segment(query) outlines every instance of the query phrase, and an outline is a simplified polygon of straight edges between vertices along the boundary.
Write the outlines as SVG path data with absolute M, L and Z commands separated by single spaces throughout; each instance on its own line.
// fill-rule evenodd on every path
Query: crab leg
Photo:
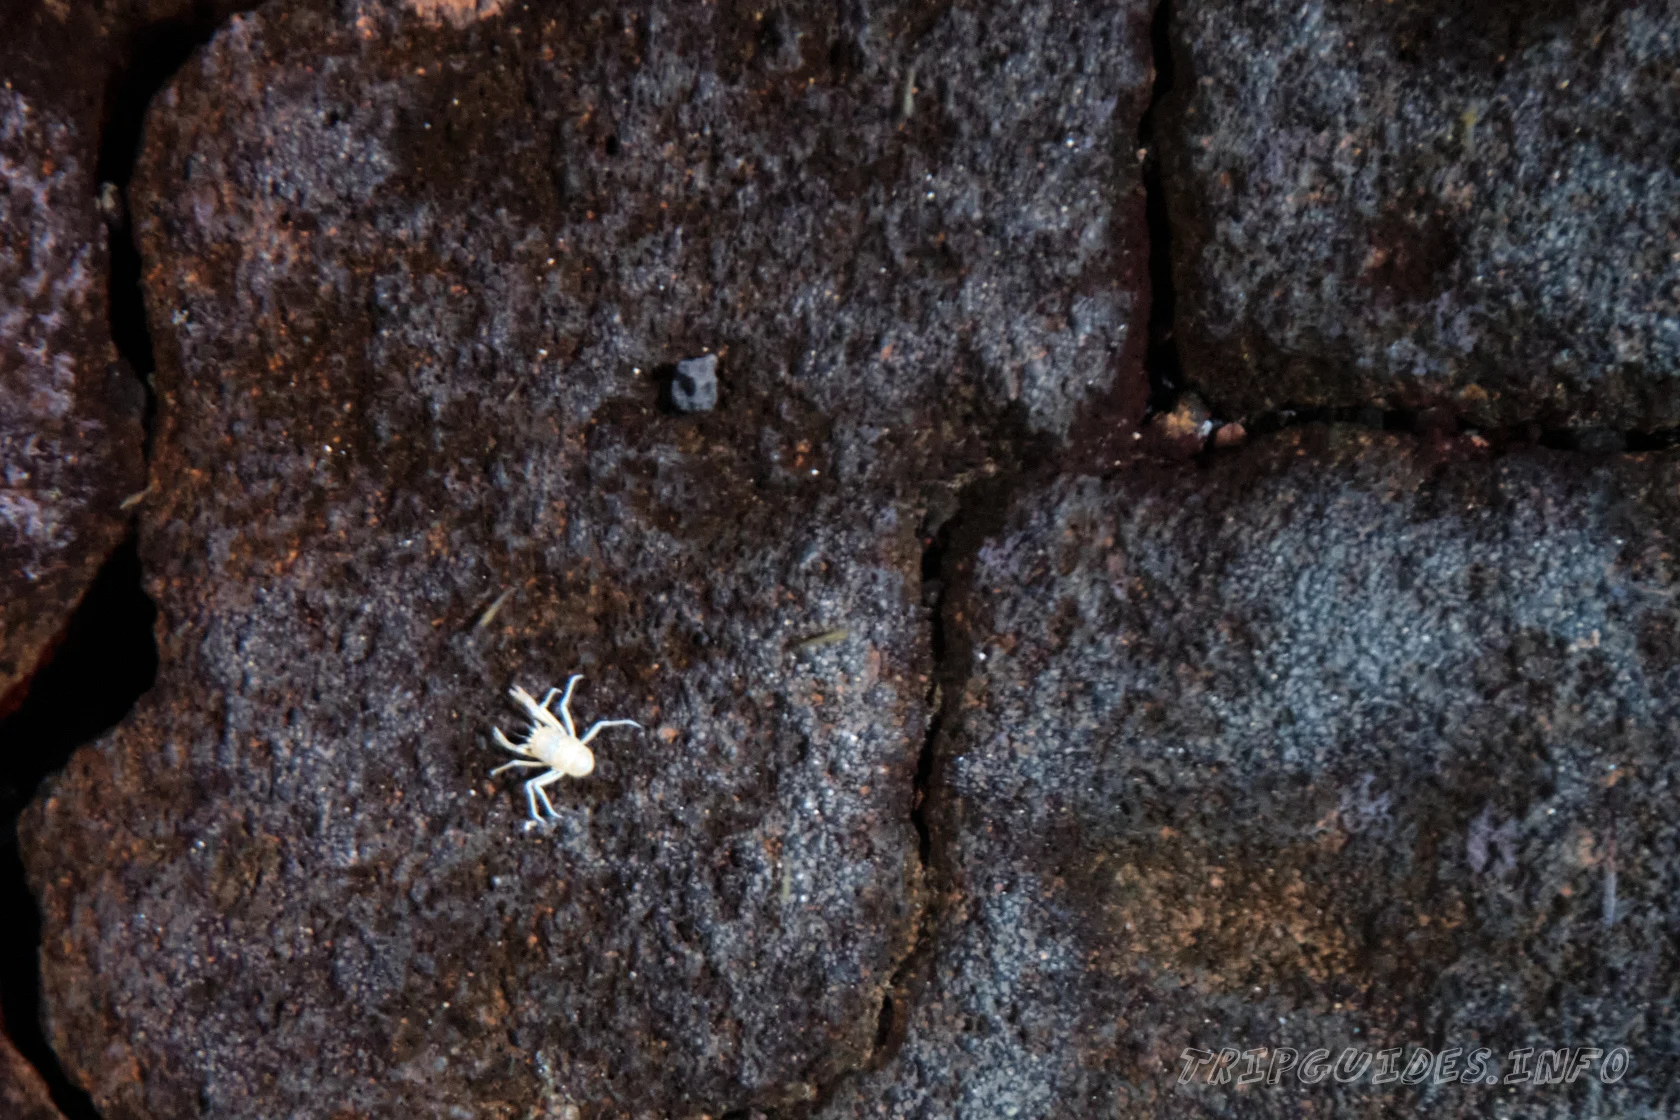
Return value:
M 516 685 L 509 690 L 509 695 L 527 711 L 534 725 L 540 726 L 544 725 L 555 726 L 556 722 L 553 716 L 528 693 L 522 688 Z
M 576 683 L 583 678 L 581 674 L 574 674 L 569 679 L 560 703 L 559 714 L 568 733 L 576 737 L 576 731 L 574 723 L 569 711 L 569 705 Z M 559 689 L 551 689 L 544 702 L 545 709 L 555 693 Z
M 497 744 L 510 752 L 524 756 L 529 754 L 521 745 L 515 744 L 506 738 L 499 728 L 493 728 L 492 735 L 493 739 Z
M 547 774 L 532 779 L 526 782 L 527 795 L 533 794 L 540 799 L 552 818 L 558 819 L 559 816 L 543 787 L 557 781 L 565 775 L 560 771 L 552 771 Z M 533 817 L 535 817 L 535 806 L 533 801 L 532 807 Z
M 587 732 L 579 741 L 583 744 L 587 744 L 603 729 L 616 726 L 633 726 L 641 729 L 641 725 L 636 721 L 627 719 L 600 721 L 591 726 Z

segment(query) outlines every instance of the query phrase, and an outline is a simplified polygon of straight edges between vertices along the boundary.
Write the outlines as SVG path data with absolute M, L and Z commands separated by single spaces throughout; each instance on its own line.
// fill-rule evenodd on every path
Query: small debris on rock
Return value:
M 828 630 L 798 642 L 793 647 L 794 651 L 801 654 L 840 643 L 850 636 L 850 628 L 841 627 Z
M 1220 427 L 1214 433 L 1213 442 L 1215 447 L 1223 449 L 1233 447 L 1242 443 L 1246 437 L 1246 430 L 1240 422 L 1231 422 Z
M 1173 411 L 1155 416 L 1148 426 L 1146 436 L 1153 453 L 1175 458 L 1183 458 L 1197 455 L 1214 429 L 1214 422 L 1204 403 L 1193 393 L 1184 393 L 1178 400 Z
M 515 592 L 515 588 L 510 587 L 501 592 L 497 597 L 481 615 L 476 624 L 475 629 L 482 630 L 490 626 L 504 605 Z
M 119 503 L 119 510 L 127 512 L 137 506 L 156 490 L 156 480 L 151 480 L 145 488 L 129 495 Z
M 106 181 L 100 184 L 97 199 L 97 207 L 101 217 L 110 229 L 119 230 L 126 226 L 127 222 L 126 206 L 120 188 L 113 182 Z
M 909 120 L 914 110 L 914 97 L 916 90 L 916 67 L 913 63 L 909 69 L 902 88 L 899 115 L 901 120 Z
M 671 403 L 680 412 L 700 412 L 713 410 L 717 402 L 717 380 L 716 375 L 717 357 L 714 353 L 679 361 L 670 387 Z
M 1172 412 L 1160 418 L 1157 422 L 1169 437 L 1192 437 L 1205 440 L 1212 430 L 1212 423 L 1208 409 L 1195 393 L 1186 393 L 1181 396 Z

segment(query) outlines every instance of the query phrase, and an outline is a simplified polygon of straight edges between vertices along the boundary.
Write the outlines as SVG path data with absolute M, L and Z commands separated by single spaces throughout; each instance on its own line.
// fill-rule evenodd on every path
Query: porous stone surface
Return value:
M 1159 124 L 1175 268 L 1179 340 L 1187 377 L 1227 417 L 1307 405 L 1450 406 L 1473 420 L 1646 430 L 1680 425 L 1680 131 L 1680 90 L 1671 79 L 1680 59 L 1680 14 L 1662 0 L 1455 4 L 1407 0 L 1378 4 L 1283 3 L 1278 0 L 1183 0 L 1171 7 L 1174 85 Z
M 158 371 L 153 493 L 141 507 L 141 559 L 159 611 L 159 682 L 116 733 L 79 754 L 21 821 L 21 843 L 43 914 L 43 982 L 51 1044 L 107 1120 L 266 1115 L 715 1115 L 736 1108 L 801 1107 L 873 1051 L 884 990 L 909 947 L 921 899 L 912 785 L 930 714 L 930 628 L 921 598 L 920 493 L 1024 445 L 1123 430 L 1142 409 L 1143 205 L 1131 142 L 1148 93 L 1147 5 L 744 9 L 683 4 L 562 9 L 419 1 L 401 4 L 278 3 L 230 21 L 154 101 L 131 195 Z M 551 787 L 561 822 L 528 832 L 517 773 L 491 782 L 491 726 L 519 727 L 508 684 L 539 690 L 577 671 L 581 715 L 641 720 L 602 735 L 595 774 Z M 656 368 L 708 348 L 730 371 L 723 408 L 680 419 L 659 412 Z
M 335 20 L 324 5 L 282 4 L 233 22 L 160 99 L 148 161 L 164 206 L 150 220 L 149 245 L 201 240 L 229 259 L 171 291 L 169 334 L 190 338 L 230 280 L 273 304 L 294 348 L 357 341 L 381 363 L 408 362 L 418 379 L 452 380 L 451 362 L 496 366 L 500 393 L 516 387 L 571 417 L 589 416 L 612 396 L 646 397 L 672 358 L 712 350 L 729 371 L 729 406 L 742 437 L 778 464 L 790 435 L 811 443 L 806 465 L 863 485 L 954 475 L 979 464 L 1001 440 L 1055 439 L 1131 423 L 1141 412 L 1146 233 L 1133 137 L 1149 96 L 1148 6 L 1137 0 L 1063 9 L 1048 2 L 934 9 L 908 4 L 853 10 L 791 6 L 758 9 L 664 4 L 633 10 L 504 8 L 465 23 L 364 3 Z M 404 309 L 425 298 L 482 323 L 469 356 L 432 353 Z M 308 291 L 276 289 L 282 266 Z
M 645 415 L 580 429 L 521 420 L 508 410 L 495 449 L 468 471 L 454 443 L 437 473 L 384 474 L 366 447 L 329 466 L 278 431 L 225 454 L 214 437 L 166 448 L 173 493 L 144 521 L 144 551 L 163 618 L 160 681 L 116 734 L 81 753 L 22 820 L 22 841 L 43 912 L 43 975 L 51 1042 L 106 1118 L 332 1114 L 323 1100 L 361 1115 L 527 1116 L 534 1109 L 693 1115 L 802 1099 L 871 1050 L 883 988 L 908 946 L 919 875 L 909 811 L 926 716 L 926 628 L 915 603 L 919 554 L 908 522 L 890 508 L 842 503 L 816 490 L 760 493 L 730 457 Z M 572 707 L 580 722 L 634 717 L 648 728 L 603 731 L 594 775 L 550 787 L 561 823 L 528 830 L 520 773 L 486 777 L 509 756 L 490 742 L 493 725 L 518 738 L 525 719 L 504 694 L 511 682 L 539 694 L 574 671 L 586 674 Z M 273 376 L 258 369 L 229 385 L 236 402 Z M 845 640 L 807 652 L 799 642 L 839 627 Z
M 436 25 L 372 10 L 342 25 L 301 7 L 233 21 L 159 101 L 133 191 L 158 365 L 157 494 L 141 508 L 141 555 L 159 612 L 159 681 L 117 733 L 77 756 L 22 821 L 22 845 L 43 912 L 43 974 L 52 1044 L 107 1119 L 238 1115 L 694 1115 L 803 1102 L 872 1051 L 884 989 L 908 948 L 920 896 L 911 789 L 929 712 L 929 625 L 921 605 L 917 517 L 861 462 L 846 468 L 838 402 L 754 363 L 744 327 L 729 336 L 744 405 L 693 418 L 665 417 L 637 356 L 683 352 L 678 331 L 723 315 L 724 281 L 641 272 L 647 245 L 688 246 L 703 273 L 754 237 L 769 245 L 805 210 L 761 199 L 643 229 L 609 207 L 645 197 L 613 183 L 615 172 L 653 175 L 679 144 L 699 143 L 693 177 L 752 194 L 758 172 L 705 153 L 760 135 L 717 121 L 673 128 L 692 96 L 744 117 L 762 87 L 861 104 L 882 85 L 828 71 L 829 40 L 794 86 L 752 60 L 770 32 L 668 16 Z M 552 787 L 561 824 L 528 832 L 516 774 L 492 781 L 491 726 L 519 727 L 507 685 L 539 690 L 578 671 L 581 716 L 636 718 L 649 730 L 604 732 L 595 775 Z M 666 133 L 623 130 L 617 153 L 559 142 L 622 93 L 646 98 Z M 1040 159 L 1104 159 L 1057 133 Z M 666 330 L 651 291 L 672 288 Z M 879 142 L 902 135 L 887 111 Z M 777 189 L 818 189 L 806 173 Z
M 133 191 L 160 390 L 154 494 L 141 508 L 141 555 L 160 613 L 159 683 L 118 732 L 77 757 L 25 819 L 21 835 L 44 916 L 44 977 L 51 1043 L 107 1119 L 343 1111 L 357 1115 L 687 1115 L 806 1102 L 874 1047 L 882 993 L 909 946 L 920 893 L 911 788 L 927 719 L 929 656 L 916 512 L 899 495 L 990 454 L 989 438 L 1071 434 L 1080 408 L 1111 423 L 1130 414 L 1141 206 L 1126 149 L 1147 82 L 1140 4 L 1065 15 L 1046 5 L 846 17 L 669 6 L 540 16 L 490 5 L 275 5 L 231 23 L 156 101 Z M 648 733 L 605 732 L 595 775 L 555 786 L 559 828 L 527 832 L 516 775 L 489 782 L 491 724 L 517 727 L 506 685 L 543 686 L 583 671 L 581 715 L 641 719 Z M 704 344 L 728 356 L 727 409 L 678 421 L 658 413 L 654 366 Z
M 106 62 L 85 12 L 49 5 L 17 4 L 0 16 L 0 231 L 0 409 L 0 716 L 16 705 L 26 681 L 64 625 L 101 563 L 126 530 L 121 500 L 143 487 L 140 418 L 145 392 L 132 373 L 119 364 L 107 322 L 108 235 L 96 207 L 100 104 Z
M 63 1120 L 62 1115 L 52 1102 L 46 1086 L 38 1074 L 13 1047 L 6 1037 L 4 1031 L 0 1029 L 0 1114 L 11 1120 Z
M 945 628 L 963 675 L 950 686 L 927 806 L 937 910 L 896 1053 L 871 1073 L 843 1082 L 823 1117 L 1270 1116 L 1659 1116 L 1675 1106 L 1676 854 L 1674 729 L 1680 720 L 1676 546 L 1680 461 L 1668 456 L 1592 462 L 1549 451 L 1486 459 L 1468 442 L 1421 446 L 1399 437 L 1331 429 L 1297 430 L 1218 458 L 1209 468 L 1062 480 L 1018 492 L 1005 523 L 982 538 L 948 597 Z M 1626 1046 L 1632 1064 L 1609 1085 L 1594 1066 L 1570 1085 L 1373 1085 L 1374 1068 L 1354 1083 L 1247 1085 L 1205 1083 L 1178 1084 L 1185 1049 L 1254 1051 L 1263 1076 L 1274 1049 L 1402 1050 L 1399 1069 L 1425 1049 L 1491 1048 L 1499 1064 L 1513 1049 Z

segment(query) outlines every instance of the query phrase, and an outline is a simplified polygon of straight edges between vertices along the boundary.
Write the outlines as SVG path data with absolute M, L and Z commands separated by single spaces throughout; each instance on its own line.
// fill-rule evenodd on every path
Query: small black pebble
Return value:
M 717 404 L 717 357 L 714 353 L 700 357 L 679 361 L 670 387 L 671 403 L 679 412 L 709 412 Z

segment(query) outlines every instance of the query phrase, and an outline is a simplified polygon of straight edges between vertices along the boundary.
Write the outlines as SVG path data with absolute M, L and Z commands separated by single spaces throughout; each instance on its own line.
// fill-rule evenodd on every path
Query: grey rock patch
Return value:
M 1660 995 L 1675 984 L 1676 852 L 1680 844 L 1669 792 L 1680 779 L 1670 734 L 1680 717 L 1680 584 L 1675 567 L 1680 462 L 1673 455 L 1591 462 L 1549 451 L 1478 459 L 1463 440 L 1442 450 L 1395 436 L 1300 428 L 1194 468 L 1057 482 L 1018 494 L 1005 527 L 984 541 L 947 600 L 946 629 L 969 676 L 948 702 L 927 811 L 935 848 L 930 893 L 941 902 L 901 1047 L 883 1067 L 842 1084 L 824 1117 L 1280 1116 L 1485 1115 L 1506 1087 L 1390 1084 L 1179 1085 L 1184 1050 L 1342 1050 L 1492 1048 L 1627 1047 L 1633 1062 L 1622 1079 L 1528 1087 L 1522 1116 L 1663 1115 L 1672 1100 L 1680 1022 Z
M 1163 179 L 1172 220 L 1179 340 L 1187 372 L 1216 408 L 1238 419 L 1288 406 L 1450 407 L 1479 421 L 1649 430 L 1680 425 L 1680 316 L 1672 294 L 1680 279 L 1680 91 L 1669 78 L 1680 63 L 1680 17 L 1665 3 L 1440 4 L 1418 0 L 1369 5 L 1298 4 L 1259 0 L 1185 0 L 1171 9 L 1176 85 L 1162 112 Z
M 671 401 L 674 408 L 684 413 L 709 411 L 716 407 L 718 394 L 717 371 L 718 358 L 714 353 L 677 362 L 670 388 Z

